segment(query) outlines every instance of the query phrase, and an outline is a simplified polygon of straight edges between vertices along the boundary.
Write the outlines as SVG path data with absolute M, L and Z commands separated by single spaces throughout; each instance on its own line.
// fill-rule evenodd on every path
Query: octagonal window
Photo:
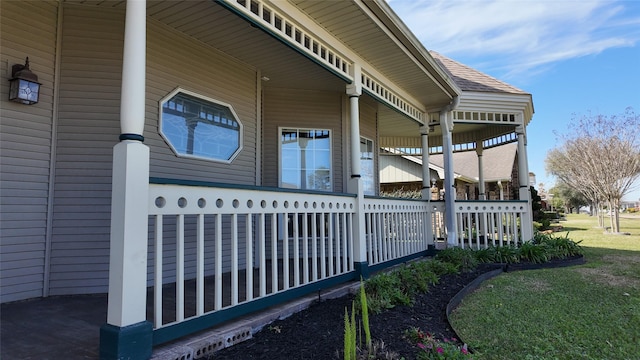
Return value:
M 182 90 L 176 90 L 160 102 L 160 133 L 177 156 L 187 157 L 226 162 L 231 162 L 242 148 L 242 125 L 234 111 L 230 105 L 210 99 Z

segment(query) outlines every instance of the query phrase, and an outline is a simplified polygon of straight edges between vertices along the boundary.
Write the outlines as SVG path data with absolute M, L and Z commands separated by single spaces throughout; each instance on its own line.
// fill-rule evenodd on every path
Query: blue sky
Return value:
M 542 182 L 547 190 L 556 182 L 553 177 L 546 174 L 544 160 L 548 151 L 557 145 L 555 133 L 566 133 L 568 124 L 573 117 L 590 114 L 619 115 L 630 106 L 640 113 L 640 0 L 613 1 L 607 0 L 387 0 L 391 7 L 426 47 L 510 84 L 532 94 L 535 111 L 533 119 L 527 128 L 529 167 L 536 175 L 536 187 Z M 640 183 L 624 199 L 640 200 Z

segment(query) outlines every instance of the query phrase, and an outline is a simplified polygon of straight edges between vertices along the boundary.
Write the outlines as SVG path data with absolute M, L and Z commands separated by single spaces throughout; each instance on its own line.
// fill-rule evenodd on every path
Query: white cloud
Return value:
M 589 0 L 534 1 L 528 0 L 388 0 L 389 4 L 426 47 L 455 58 L 474 58 L 475 62 L 491 61 L 493 70 L 504 73 L 506 78 L 519 73 L 541 71 L 555 62 L 598 53 L 613 47 L 636 46 L 640 41 L 640 2 L 633 1 Z

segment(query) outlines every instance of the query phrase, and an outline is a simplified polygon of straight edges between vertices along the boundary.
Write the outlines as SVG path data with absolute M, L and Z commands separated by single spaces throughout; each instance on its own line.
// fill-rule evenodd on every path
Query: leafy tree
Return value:
M 640 177 L 640 119 L 640 115 L 636 114 L 633 109 L 628 107 L 623 114 L 608 116 L 599 114 L 595 115 L 590 114 L 579 117 L 574 117 L 566 134 L 559 135 L 560 146 L 549 151 L 545 160 L 547 171 L 557 177 L 564 183 L 578 192 L 591 201 L 597 208 L 606 203 L 611 212 L 611 232 L 619 232 L 619 207 L 621 198 L 630 190 L 634 181 Z
M 570 213 L 573 208 L 579 209 L 580 207 L 589 205 L 589 201 L 582 193 L 577 191 L 565 183 L 561 181 L 555 186 L 549 190 L 553 195 L 553 200 L 554 206 L 559 207 L 563 207 L 567 213 Z

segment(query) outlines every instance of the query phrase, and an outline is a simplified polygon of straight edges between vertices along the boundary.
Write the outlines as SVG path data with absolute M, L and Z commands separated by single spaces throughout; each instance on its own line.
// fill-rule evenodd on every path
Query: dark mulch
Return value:
M 214 354 L 213 359 L 267 359 L 271 360 L 284 359 L 288 360 L 303 359 L 342 359 L 344 316 L 346 307 L 351 311 L 352 295 L 336 299 L 327 300 L 314 304 L 307 309 L 283 320 L 279 320 L 267 326 L 254 335 L 252 339 L 223 350 Z M 409 360 L 415 358 L 417 348 L 404 338 L 404 332 L 410 328 L 417 327 L 426 332 L 430 332 L 440 338 L 451 338 L 455 335 L 446 318 L 446 307 L 452 297 L 480 275 L 496 268 L 495 265 L 482 265 L 472 272 L 442 276 L 438 284 L 431 286 L 428 293 L 418 296 L 412 306 L 399 306 L 377 315 L 370 314 L 370 326 L 372 338 L 383 341 L 387 350 L 392 351 Z

